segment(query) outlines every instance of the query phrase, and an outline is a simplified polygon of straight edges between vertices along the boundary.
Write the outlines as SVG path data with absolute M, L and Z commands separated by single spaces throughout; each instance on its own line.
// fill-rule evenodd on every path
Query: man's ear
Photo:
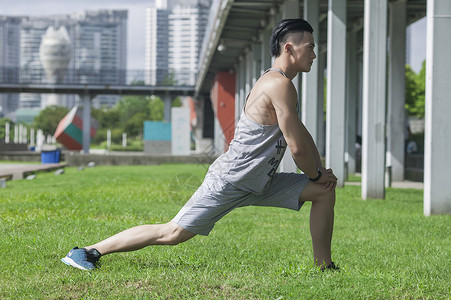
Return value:
M 293 48 L 291 44 L 289 43 L 285 43 L 284 47 L 283 48 L 284 52 L 285 52 L 291 55 L 292 53 Z

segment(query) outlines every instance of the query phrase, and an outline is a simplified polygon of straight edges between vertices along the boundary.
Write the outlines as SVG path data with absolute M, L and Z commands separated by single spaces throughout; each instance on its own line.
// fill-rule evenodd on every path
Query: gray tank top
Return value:
M 273 175 L 276 171 L 285 152 L 287 144 L 277 123 L 272 125 L 263 125 L 249 119 L 243 110 L 239 121 L 236 126 L 234 138 L 231 143 L 227 152 L 222 155 L 210 166 L 209 171 L 214 173 L 227 182 L 242 190 L 258 194 L 263 193 L 270 182 Z
M 227 182 L 242 190 L 258 194 L 263 193 L 270 183 L 273 175 L 277 170 L 281 160 L 285 152 L 287 145 L 282 133 L 277 123 L 272 125 L 262 125 L 248 118 L 244 110 L 236 126 L 234 138 L 229 146 L 229 150 L 218 158 L 210 167 L 209 171 L 214 173 Z M 287 77 L 284 72 L 276 68 L 270 68 L 264 72 L 264 74 L 270 71 L 277 71 L 285 77 Z

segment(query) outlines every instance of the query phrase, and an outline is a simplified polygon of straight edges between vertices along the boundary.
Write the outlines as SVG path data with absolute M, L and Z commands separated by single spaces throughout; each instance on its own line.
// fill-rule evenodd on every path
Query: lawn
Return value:
M 340 272 L 320 272 L 312 265 L 311 242 L 308 226 L 310 205 L 306 204 L 299 213 L 276 208 L 247 207 L 235 210 L 217 224 L 209 237 L 198 237 L 178 246 L 149 247 L 135 252 L 114 254 L 102 257 L 100 269 L 88 272 L 66 266 L 59 260 L 74 246 L 84 246 L 105 238 L 117 232 L 135 225 L 169 222 L 205 174 L 206 166 L 192 165 L 162 165 L 156 166 L 105 167 L 86 168 L 82 171 L 67 167 L 65 174 L 41 173 L 33 180 L 9 181 L 6 188 L 0 189 L 0 299 L 61 299 L 72 298 L 95 299 L 127 299 L 131 298 L 164 299 L 430 299 L 449 299 L 451 276 L 451 216 L 423 217 L 422 191 L 412 190 L 388 189 L 386 200 L 360 200 L 360 186 L 349 186 L 337 190 L 336 214 L 333 247 L 333 259 L 341 268 Z

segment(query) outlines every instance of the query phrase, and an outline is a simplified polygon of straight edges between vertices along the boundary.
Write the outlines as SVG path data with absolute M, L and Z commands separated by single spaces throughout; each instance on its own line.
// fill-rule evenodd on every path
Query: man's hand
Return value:
M 322 188 L 326 189 L 330 191 L 334 189 L 336 186 L 338 178 L 333 174 L 333 170 L 331 169 L 320 168 L 322 175 L 318 181 L 317 181 L 322 187 Z

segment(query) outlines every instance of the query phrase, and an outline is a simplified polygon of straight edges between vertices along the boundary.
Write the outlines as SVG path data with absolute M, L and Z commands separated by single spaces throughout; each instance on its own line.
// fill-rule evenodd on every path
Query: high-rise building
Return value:
M 58 15 L 39 17 L 0 17 L 0 65 L 2 69 L 0 76 L 4 76 L 5 66 L 12 66 L 16 69 L 14 74 L 20 78 L 21 82 L 29 82 L 38 83 L 47 79 L 40 57 L 40 49 L 42 38 L 51 25 L 57 30 L 63 26 L 67 32 L 71 47 L 71 55 L 67 73 L 60 77 L 67 81 L 75 80 L 82 83 L 126 84 L 127 18 L 128 12 L 124 10 L 98 10 L 96 11 L 85 11 L 68 15 Z M 0 105 L 5 116 L 19 108 L 39 110 L 50 104 L 55 104 L 70 107 L 74 106 L 78 100 L 78 95 L 63 95 L 25 94 L 12 95 L 0 95 Z M 107 95 L 99 95 L 93 101 L 94 106 L 99 107 L 103 105 L 112 106 L 119 100 L 119 96 Z
M 155 5 L 146 9 L 146 25 L 145 32 L 146 36 L 145 43 L 145 80 L 146 84 L 153 85 L 161 84 L 164 80 L 168 78 L 168 41 L 169 43 L 168 13 L 167 0 L 157 0 Z
M 19 67 L 20 31 L 21 17 L 12 17 L 0 16 L 0 82 L 5 81 L 12 81 L 17 80 L 18 75 L 17 71 Z M 18 107 L 18 94 L 0 94 L 0 116 L 7 117 L 13 119 L 14 117 L 14 113 Z
M 53 17 L 24 17 L 22 20 L 20 32 L 20 80 L 24 83 L 38 83 L 46 80 L 44 69 L 42 65 L 39 52 L 41 44 L 42 38 L 50 26 L 58 27 L 60 26 L 71 27 L 70 18 L 67 16 L 55 16 Z M 21 93 L 19 99 L 19 108 L 24 109 L 30 109 L 39 110 L 47 106 L 48 95 L 41 94 Z M 73 105 L 75 100 L 75 96 L 64 96 L 60 95 L 58 98 L 58 103 L 51 103 L 54 104 L 62 105 L 66 104 L 68 106 Z
M 204 34 L 211 0 L 172 1 L 164 0 L 157 0 L 152 7 L 147 8 L 146 13 L 146 83 L 154 85 L 169 85 L 173 84 L 182 85 L 194 85 L 196 80 L 200 48 Z
M 73 57 L 74 67 L 78 72 L 83 83 L 93 82 L 111 84 L 126 84 L 126 62 L 127 20 L 127 11 L 123 10 L 99 10 L 97 11 L 86 11 L 71 15 L 75 22 L 72 30 L 74 37 L 73 41 L 74 45 Z M 103 105 L 110 106 L 114 105 L 119 100 L 119 96 L 105 95 L 99 95 L 93 101 L 94 107 L 99 107 Z

